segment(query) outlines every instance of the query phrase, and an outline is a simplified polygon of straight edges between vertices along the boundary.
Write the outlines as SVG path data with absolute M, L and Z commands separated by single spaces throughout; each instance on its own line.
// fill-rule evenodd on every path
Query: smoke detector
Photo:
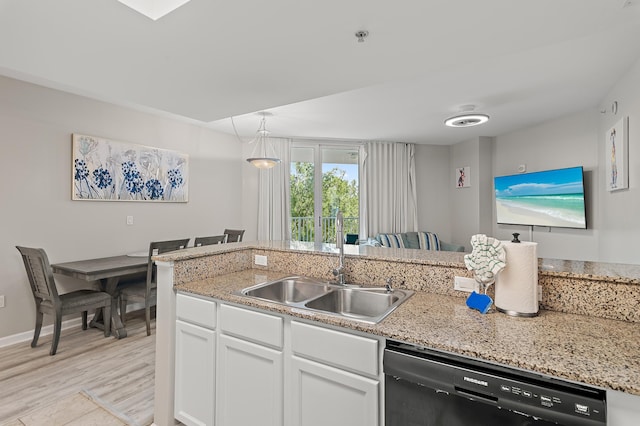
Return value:
M 365 41 L 369 34 L 369 32 L 365 30 L 360 30 L 362 31 L 358 31 L 355 33 L 355 37 L 356 37 L 358 42 L 361 43 Z
M 466 105 L 460 108 L 460 112 L 456 115 L 448 118 L 444 122 L 446 126 L 451 127 L 470 127 L 483 124 L 487 122 L 490 117 L 485 114 L 475 112 L 475 105 Z

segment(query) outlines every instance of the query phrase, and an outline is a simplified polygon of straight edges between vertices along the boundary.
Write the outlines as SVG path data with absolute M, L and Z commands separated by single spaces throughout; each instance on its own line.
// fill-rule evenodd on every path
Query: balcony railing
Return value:
M 306 241 L 313 242 L 315 235 L 315 226 L 314 217 L 291 217 L 291 239 L 295 241 Z M 336 226 L 335 228 L 336 217 L 322 217 L 321 222 L 322 242 L 331 243 L 336 243 Z M 344 234 L 359 234 L 359 217 L 344 217 Z

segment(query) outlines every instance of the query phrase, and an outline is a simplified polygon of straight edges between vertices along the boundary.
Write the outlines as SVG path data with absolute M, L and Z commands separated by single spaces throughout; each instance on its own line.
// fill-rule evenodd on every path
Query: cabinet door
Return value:
M 371 379 L 301 358 L 293 356 L 291 361 L 293 370 L 291 391 L 293 420 L 293 424 L 300 426 L 373 426 L 378 425 L 378 418 L 379 382 Z
M 215 379 L 214 373 L 215 361 L 215 332 L 177 319 L 176 326 L 175 390 L 174 417 L 183 423 L 190 426 L 194 425 L 201 426 L 214 424 L 214 401 Z
M 218 372 L 216 410 L 216 418 L 217 424 L 227 426 L 246 426 L 250 425 L 273 426 L 281 426 L 283 422 L 283 356 L 282 352 L 226 335 L 220 335 L 218 343 Z

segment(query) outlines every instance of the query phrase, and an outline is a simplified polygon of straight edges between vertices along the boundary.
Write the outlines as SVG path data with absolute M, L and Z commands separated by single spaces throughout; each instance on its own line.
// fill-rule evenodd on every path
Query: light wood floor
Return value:
M 148 425 L 153 422 L 155 345 L 155 321 L 152 321 L 152 336 L 146 336 L 143 310 L 129 314 L 126 326 L 128 334 L 126 338 L 118 340 L 112 337 L 105 338 L 101 330 L 91 328 L 85 331 L 79 326 L 62 332 L 56 355 L 48 356 L 52 335 L 41 336 L 36 348 L 30 348 L 30 341 L 21 343 L 0 349 L 0 424 L 16 424 L 17 419 L 47 407 L 53 407 L 57 401 L 71 400 L 79 393 L 86 395 L 130 425 Z

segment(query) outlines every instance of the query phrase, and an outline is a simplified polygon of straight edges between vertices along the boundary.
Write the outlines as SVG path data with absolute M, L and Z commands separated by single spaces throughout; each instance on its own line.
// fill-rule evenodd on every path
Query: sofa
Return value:
M 376 242 L 383 247 L 400 248 L 419 249 L 439 251 L 444 251 L 465 252 L 465 246 L 445 242 L 439 239 L 436 233 L 421 231 L 419 232 L 391 233 L 383 233 L 377 234 L 372 245 L 379 245 L 374 243 Z

